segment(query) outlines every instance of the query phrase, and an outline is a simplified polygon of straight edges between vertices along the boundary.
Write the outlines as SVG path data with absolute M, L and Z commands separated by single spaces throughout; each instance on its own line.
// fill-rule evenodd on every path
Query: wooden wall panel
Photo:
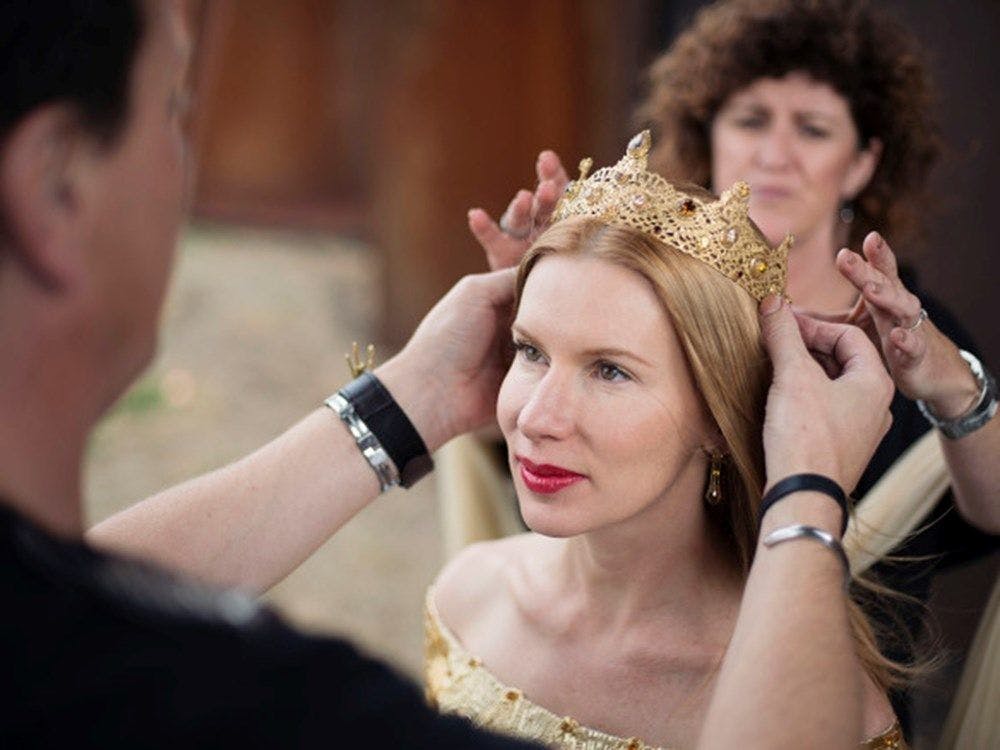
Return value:
M 544 147 L 556 147 L 572 166 L 586 153 L 605 159 L 620 153 L 628 117 L 627 96 L 636 71 L 627 54 L 618 59 L 593 54 L 596 49 L 623 49 L 613 41 L 629 34 L 628 13 L 607 3 L 552 0 L 545 2 L 464 2 L 460 0 L 406 3 L 409 11 L 399 31 L 399 41 L 384 62 L 389 66 L 382 109 L 377 115 L 371 226 L 377 245 L 385 253 L 382 338 L 395 344 L 403 341 L 422 314 L 461 274 L 485 269 L 482 253 L 466 229 L 467 209 L 481 205 L 497 217 L 518 186 L 533 187 L 535 155 Z
M 430 305 L 461 275 L 486 266 L 466 227 L 467 209 L 478 204 L 498 215 L 517 186 L 534 186 L 534 158 L 543 147 L 556 147 L 572 166 L 586 153 L 604 161 L 617 157 L 627 136 L 631 98 L 638 72 L 636 43 L 647 0 L 611 4 L 598 0 L 401 0 L 390 2 L 348 0 L 194 0 L 200 12 L 195 139 L 199 154 L 195 211 L 202 216 L 362 232 L 383 259 L 382 340 L 399 345 Z

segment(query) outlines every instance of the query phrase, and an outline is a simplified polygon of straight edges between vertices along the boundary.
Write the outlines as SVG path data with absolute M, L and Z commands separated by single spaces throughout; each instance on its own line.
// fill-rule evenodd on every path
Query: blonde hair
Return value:
M 722 436 L 728 454 L 722 480 L 723 502 L 705 508 L 722 534 L 732 542 L 733 557 L 745 576 L 750 570 L 759 532 L 757 517 L 765 478 L 762 436 L 766 398 L 771 379 L 771 367 L 762 342 L 756 305 L 750 295 L 715 269 L 635 229 L 608 225 L 592 218 L 574 217 L 555 223 L 540 236 L 522 260 L 516 281 L 516 309 L 528 275 L 541 258 L 551 254 L 595 256 L 635 271 L 649 282 L 670 318 L 684 351 L 698 391 Z M 882 656 L 869 619 L 857 602 L 849 601 L 850 620 L 859 658 L 872 679 L 885 690 L 896 685 L 908 669 Z M 693 194 L 703 195 L 703 189 L 684 188 Z

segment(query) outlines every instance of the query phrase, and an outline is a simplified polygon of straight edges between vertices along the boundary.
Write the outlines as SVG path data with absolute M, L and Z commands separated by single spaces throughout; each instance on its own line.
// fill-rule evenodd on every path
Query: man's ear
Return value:
M 84 130 L 74 109 L 67 104 L 51 104 L 36 109 L 21 120 L 8 135 L 0 152 L 0 216 L 3 224 L 5 252 L 45 289 L 53 290 L 62 289 L 79 279 L 86 266 L 82 243 L 86 236 L 81 195 L 86 170 L 93 161 L 94 140 Z

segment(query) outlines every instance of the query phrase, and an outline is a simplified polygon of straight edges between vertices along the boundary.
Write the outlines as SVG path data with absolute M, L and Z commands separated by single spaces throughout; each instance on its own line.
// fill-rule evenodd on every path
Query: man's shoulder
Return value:
M 18 680 L 18 689 L 0 710 L 0 737 L 56 740 L 87 726 L 95 737 L 121 736 L 156 743 L 157 738 L 207 737 L 219 732 L 228 738 L 253 734 L 258 740 L 274 732 L 276 742 L 295 736 L 296 728 L 276 726 L 301 720 L 317 707 L 317 699 L 337 701 L 339 687 L 351 681 L 334 679 L 338 674 L 360 679 L 387 691 L 410 688 L 342 640 L 313 638 L 296 632 L 272 612 L 244 594 L 199 586 L 157 569 L 50 536 L 30 524 L 5 518 L 0 543 L 0 590 L 5 591 L 8 607 L 0 629 L 4 662 Z
M 286 625 L 277 615 L 240 594 L 203 588 L 158 569 L 95 551 L 83 544 L 54 538 L 0 505 L 0 589 L 9 604 L 0 623 L 0 655 L 17 685 L 0 706 L 0 747 L 176 747 L 180 746 L 311 747 L 363 744 L 373 747 L 456 748 L 473 747 L 520 748 L 522 744 L 477 733 L 464 721 L 431 713 L 415 685 L 341 639 L 306 636 Z

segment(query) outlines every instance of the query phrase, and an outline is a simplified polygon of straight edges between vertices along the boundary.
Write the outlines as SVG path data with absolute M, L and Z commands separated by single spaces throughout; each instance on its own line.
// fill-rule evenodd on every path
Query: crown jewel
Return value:
M 737 182 L 716 200 L 707 201 L 680 191 L 658 174 L 646 171 L 647 158 L 651 145 L 650 132 L 645 130 L 630 141 L 625 156 L 614 166 L 600 169 L 587 178 L 593 161 L 588 157 L 580 162 L 580 178 L 570 183 L 552 215 L 552 222 L 578 215 L 592 217 L 610 225 L 632 227 L 713 267 L 747 291 L 757 302 L 772 293 L 783 294 L 785 286 L 787 252 L 794 240 L 789 234 L 777 249 L 763 241 L 748 217 L 750 189 L 745 182 Z

